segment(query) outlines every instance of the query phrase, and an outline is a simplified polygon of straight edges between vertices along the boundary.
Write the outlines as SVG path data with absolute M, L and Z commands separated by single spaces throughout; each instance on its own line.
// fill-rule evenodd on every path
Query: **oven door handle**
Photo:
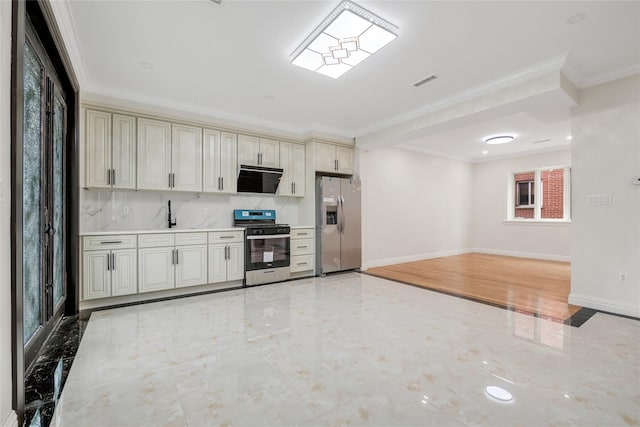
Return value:
M 280 234 L 276 235 L 261 235 L 247 236 L 246 238 L 247 240 L 274 239 L 290 238 L 290 234 Z

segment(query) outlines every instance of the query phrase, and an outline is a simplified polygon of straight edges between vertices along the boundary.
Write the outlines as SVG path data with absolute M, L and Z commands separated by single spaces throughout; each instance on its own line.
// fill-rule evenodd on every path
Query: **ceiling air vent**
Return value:
M 433 75 L 428 76 L 425 78 L 413 84 L 414 87 L 419 87 L 437 78 L 437 76 L 432 74 Z
M 550 139 L 544 139 L 542 140 L 532 141 L 533 144 L 536 144 L 550 141 Z

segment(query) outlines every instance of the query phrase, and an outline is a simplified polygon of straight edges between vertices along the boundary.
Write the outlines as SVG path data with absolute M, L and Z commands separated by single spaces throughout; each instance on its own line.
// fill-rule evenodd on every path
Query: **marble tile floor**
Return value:
M 65 383 L 87 323 L 85 320 L 80 320 L 78 316 L 62 318 L 57 328 L 48 339 L 33 366 L 27 374 L 25 380 L 25 414 L 24 425 L 31 427 L 45 427 L 49 425 L 54 413 L 55 408 Z
M 640 426 L 640 321 L 598 313 L 579 328 L 361 274 L 349 273 L 96 312 L 91 317 L 50 425 L 57 426 L 127 427 L 132 426 L 533 426 Z M 497 385 L 511 392 L 514 400 L 502 403 L 486 395 L 486 386 Z

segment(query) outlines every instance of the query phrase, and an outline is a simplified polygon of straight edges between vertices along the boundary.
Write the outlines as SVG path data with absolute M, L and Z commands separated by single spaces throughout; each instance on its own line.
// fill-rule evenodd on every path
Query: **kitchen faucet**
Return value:
M 171 202 L 172 201 L 168 200 L 168 212 L 167 216 L 168 224 L 168 228 L 170 229 L 173 227 L 177 226 L 177 222 L 175 218 L 174 219 L 172 222 L 171 213 Z

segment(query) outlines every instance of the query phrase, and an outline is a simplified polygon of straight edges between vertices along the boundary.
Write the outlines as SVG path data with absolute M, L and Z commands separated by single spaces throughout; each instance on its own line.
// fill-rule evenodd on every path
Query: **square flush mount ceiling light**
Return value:
M 397 37 L 398 27 L 350 1 L 342 1 L 331 13 L 300 45 L 291 55 L 291 64 L 334 78 L 338 78 Z

